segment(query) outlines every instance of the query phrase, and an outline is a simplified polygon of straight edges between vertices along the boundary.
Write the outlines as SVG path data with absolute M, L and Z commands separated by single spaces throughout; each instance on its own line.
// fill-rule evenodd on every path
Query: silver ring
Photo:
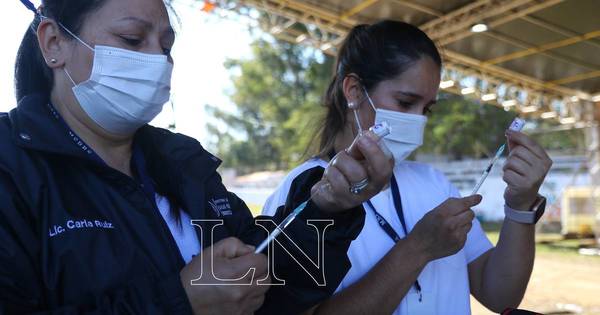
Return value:
M 354 184 L 350 187 L 350 192 L 353 194 L 357 195 L 361 193 L 369 184 L 369 181 L 367 177 L 359 182 Z

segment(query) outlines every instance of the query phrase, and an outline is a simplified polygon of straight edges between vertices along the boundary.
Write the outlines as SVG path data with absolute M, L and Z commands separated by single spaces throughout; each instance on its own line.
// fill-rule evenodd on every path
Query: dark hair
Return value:
M 396 77 L 405 71 L 415 62 L 426 56 L 431 58 L 441 68 L 442 63 L 440 55 L 433 41 L 420 29 L 408 23 L 390 20 L 385 20 L 371 25 L 357 25 L 349 32 L 340 49 L 337 58 L 335 74 L 326 92 L 324 103 L 327 111 L 318 134 L 320 139 L 318 155 L 322 157 L 332 153 L 336 135 L 343 130 L 347 122 L 347 102 L 342 89 L 343 80 L 350 74 L 356 74 L 365 88 L 369 91 L 382 81 Z
M 42 55 L 37 38 L 37 29 L 41 21 L 44 17 L 52 19 L 75 34 L 79 35 L 84 21 L 87 16 L 105 4 L 106 0 L 43 0 L 42 5 L 35 15 L 33 20 L 26 31 L 18 51 L 15 67 L 15 89 L 17 102 L 24 97 L 31 94 L 40 94 L 49 99 L 54 82 L 52 71 L 47 65 Z M 166 195 L 172 207 L 170 210 L 180 224 L 180 215 L 179 211 L 181 203 L 176 197 Z M 156 187 L 157 193 L 165 196 L 166 190 L 159 186 Z M 67 38 L 72 38 L 62 27 L 60 29 Z M 172 9 L 169 1 L 165 1 L 166 6 Z
M 26 31 L 18 51 L 15 66 L 15 89 L 17 101 L 27 95 L 36 93 L 41 94 L 49 98 L 53 84 L 53 77 L 51 69 L 47 66 L 40 49 L 37 37 L 37 29 L 42 19 L 41 15 L 52 19 L 60 23 L 75 34 L 79 34 L 84 20 L 88 14 L 99 8 L 107 0 L 43 0 L 38 14 L 35 15 L 33 20 Z M 69 35 L 61 27 L 61 31 L 67 36 Z

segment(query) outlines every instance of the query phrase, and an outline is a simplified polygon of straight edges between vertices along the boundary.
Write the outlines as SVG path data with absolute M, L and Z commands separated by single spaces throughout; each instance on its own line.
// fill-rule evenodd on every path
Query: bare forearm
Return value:
M 374 310 L 382 314 L 390 314 L 395 310 L 411 287 L 428 261 L 424 252 L 411 240 L 403 239 L 395 245 L 393 249 L 381 260 L 360 280 L 348 288 L 330 298 L 315 309 L 313 314 L 372 314 Z
M 532 270 L 535 256 L 535 225 L 530 225 L 517 223 L 505 218 L 496 248 L 492 251 L 483 271 L 482 292 L 482 296 L 485 305 L 493 310 L 501 312 L 505 307 L 515 307 L 519 305 L 525 293 Z

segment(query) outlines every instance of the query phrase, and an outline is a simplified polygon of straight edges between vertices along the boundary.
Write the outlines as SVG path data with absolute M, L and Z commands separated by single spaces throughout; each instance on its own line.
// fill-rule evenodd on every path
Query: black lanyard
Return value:
M 405 237 L 408 233 L 405 221 L 399 188 L 394 174 L 392 176 L 390 187 L 391 187 L 394 205 L 402 226 Z M 372 209 L 377 221 L 384 232 L 396 243 L 402 239 L 398 234 L 387 221 L 384 217 L 379 214 L 374 206 L 369 199 L 367 202 L 371 209 Z M 422 301 L 421 287 L 417 278 L 414 284 L 414 286 L 417 291 L 419 295 L 419 301 Z
M 155 186 L 146 169 L 146 164 L 144 156 L 140 146 L 135 142 L 133 143 L 132 164 L 132 169 L 141 184 L 142 184 L 144 192 L 147 194 L 151 201 L 155 201 Z M 91 156 L 92 159 L 97 163 L 104 166 L 108 166 L 97 153 L 76 135 L 60 115 L 52 103 L 47 103 L 47 105 L 52 114 L 63 126 L 67 130 L 69 135 L 76 144 Z

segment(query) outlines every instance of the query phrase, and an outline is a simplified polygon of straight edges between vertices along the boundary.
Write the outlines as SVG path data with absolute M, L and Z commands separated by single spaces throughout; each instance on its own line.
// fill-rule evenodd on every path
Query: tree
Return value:
M 322 112 L 320 105 L 321 96 L 326 88 L 333 62 L 332 58 L 324 55 L 319 51 L 271 38 L 259 38 L 252 45 L 253 58 L 248 60 L 228 60 L 225 65 L 232 73 L 234 92 L 230 95 L 231 99 L 237 106 L 237 112 L 230 113 L 213 106 L 208 107 L 208 113 L 228 127 L 221 131 L 214 122 L 208 125 L 209 132 L 215 136 L 217 154 L 223 158 L 225 166 L 237 168 L 241 173 L 267 169 L 286 169 L 294 166 L 300 159 L 304 150 L 311 142 L 316 121 L 320 119 Z M 240 134 L 237 138 L 232 137 L 231 133 Z
M 433 106 L 433 112 L 429 119 L 425 134 L 424 145 L 419 152 L 446 156 L 449 160 L 459 160 L 465 158 L 484 158 L 493 156 L 498 147 L 507 140 L 504 134 L 507 127 L 518 114 L 514 111 L 505 111 L 499 107 L 472 101 L 459 96 L 441 93 L 439 103 Z M 544 130 L 550 130 L 558 123 L 537 119 L 529 119 L 525 117 L 534 129 L 527 131 L 534 140 L 547 150 L 553 150 L 568 151 L 572 153 L 583 151 L 583 134 L 581 130 L 566 130 L 551 132 L 544 132 Z
M 498 107 L 485 104 L 478 104 L 456 95 L 442 94 L 438 104 L 434 105 L 426 128 L 424 145 L 420 152 L 447 156 L 451 160 L 459 160 L 466 157 L 479 158 L 486 157 L 494 154 L 496 149 L 505 141 L 504 131 L 517 114 L 513 112 L 506 112 Z

